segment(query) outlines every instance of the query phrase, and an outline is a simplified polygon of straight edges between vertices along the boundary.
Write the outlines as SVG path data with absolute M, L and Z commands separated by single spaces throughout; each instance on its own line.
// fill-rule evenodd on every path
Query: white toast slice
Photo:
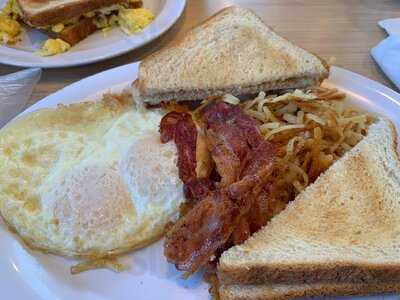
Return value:
M 219 263 L 218 274 L 221 284 L 294 283 L 330 282 L 377 283 L 400 282 L 400 164 L 396 150 L 396 131 L 389 121 L 381 119 L 370 127 L 367 136 L 351 150 L 335 163 L 267 225 L 241 245 L 234 247 L 223 253 Z
M 138 79 L 134 84 L 134 96 L 140 101 L 152 104 L 157 104 L 162 101 L 174 100 L 179 101 L 204 99 L 210 96 L 216 96 L 228 93 L 235 95 L 254 93 L 261 91 L 275 90 L 293 88 L 303 88 L 308 86 L 319 85 L 322 80 L 328 76 L 329 68 L 325 62 L 316 56 L 294 45 L 278 35 L 263 23 L 261 19 L 250 10 L 238 7 L 229 7 L 224 9 L 187 33 L 183 40 L 172 46 L 161 50 L 143 60 L 140 65 Z

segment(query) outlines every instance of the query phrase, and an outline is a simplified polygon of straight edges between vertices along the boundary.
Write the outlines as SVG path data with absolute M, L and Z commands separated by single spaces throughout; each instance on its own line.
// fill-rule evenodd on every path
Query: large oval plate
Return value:
M 201 279 L 201 275 L 197 274 L 188 280 L 183 280 L 173 266 L 167 263 L 163 255 L 162 240 L 142 250 L 122 256 L 122 261 L 130 266 L 129 270 L 118 274 L 108 270 L 95 270 L 76 275 L 69 274 L 69 268 L 75 261 L 26 249 L 20 242 L 17 237 L 9 232 L 4 226 L 0 226 L 0 290 L 2 299 L 37 299 L 68 300 L 72 299 L 89 300 L 116 299 L 164 299 L 168 300 L 185 299 L 209 299 L 208 287 Z M 387 116 L 394 121 L 399 132 L 400 128 L 400 95 L 387 87 L 346 70 L 333 67 L 330 78 L 324 84 L 332 87 L 336 87 L 347 93 L 349 99 L 353 104 L 372 112 Z M 67 104 L 77 102 L 98 100 L 103 92 L 120 90 L 127 87 L 137 76 L 138 64 L 134 63 L 106 71 L 77 82 L 38 102 L 20 115 L 42 108 L 55 107 L 58 103 Z M 386 299 L 397 299 L 396 296 L 385 296 Z M 382 297 L 369 297 L 369 299 L 382 299 Z M 107 88 L 99 92 L 99 86 Z
M 0 63 L 24 67 L 31 67 L 54 68 L 82 65 L 99 61 L 119 55 L 140 47 L 158 37 L 166 31 L 176 22 L 183 12 L 187 0 L 144 0 L 144 7 L 149 8 L 156 16 L 155 20 L 141 32 L 129 36 L 125 34 L 118 28 L 114 28 L 104 37 L 101 31 L 96 32 L 70 49 L 69 51 L 55 56 L 43 57 L 35 53 L 41 45 L 48 37 L 37 30 L 25 27 L 22 36 L 22 41 L 12 46 L 8 46 L 0 45 Z M 0 8 L 3 7 L 7 0 L 0 0 Z

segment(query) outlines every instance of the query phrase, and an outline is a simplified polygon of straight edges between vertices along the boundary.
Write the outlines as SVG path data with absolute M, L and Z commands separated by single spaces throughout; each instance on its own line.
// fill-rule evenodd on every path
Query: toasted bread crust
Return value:
M 60 38 L 70 44 L 71 46 L 76 44 L 87 37 L 91 34 L 97 31 L 97 27 L 94 22 L 92 18 L 83 18 L 83 19 L 78 22 L 78 23 L 68 27 L 62 31 L 60 32 L 59 37 Z
M 400 282 L 400 262 L 394 265 L 374 264 L 363 263 L 365 264 L 336 263 L 331 266 L 328 263 L 324 264 L 309 264 L 292 266 L 288 265 L 266 266 L 259 265 L 249 266 L 245 268 L 226 267 L 219 269 L 218 276 L 221 284 L 260 284 L 264 283 L 279 284 L 297 284 L 325 282 L 330 283 L 369 283 L 392 282 Z
M 307 285 L 289 285 L 285 287 L 278 286 L 254 285 L 248 286 L 244 285 L 226 286 L 221 286 L 219 290 L 219 295 L 221 300 L 283 300 L 300 297 L 327 296 L 362 296 L 386 293 L 400 292 L 400 283 L 396 282 L 392 283 L 384 283 L 368 284 L 364 283 L 356 284 L 347 283 L 341 284 L 336 283 L 332 284 L 326 283 L 322 283 Z
M 121 4 L 128 5 L 130 1 L 126 0 L 91 0 L 71 1 L 71 3 L 56 6 L 50 9 L 38 12 L 30 11 L 29 5 L 32 0 L 17 0 L 22 12 L 24 21 L 29 25 L 33 27 L 42 27 L 59 23 L 95 10 L 110 6 L 116 4 Z
M 182 101 L 189 100 L 202 100 L 212 96 L 221 96 L 226 94 L 230 94 L 237 96 L 248 94 L 255 94 L 261 91 L 271 91 L 292 88 L 303 88 L 315 86 L 319 86 L 324 78 L 310 78 L 304 77 L 302 78 L 295 78 L 286 80 L 271 82 L 266 82 L 259 85 L 251 86 L 234 86 L 223 89 L 195 90 L 179 91 L 159 94 L 155 90 L 153 95 L 149 90 L 148 95 L 144 96 L 140 93 L 141 87 L 140 81 L 135 81 L 133 87 L 139 90 L 139 94 L 136 92 L 136 98 L 138 98 L 142 101 L 151 104 L 157 104 L 164 101 L 170 101 L 178 99 Z

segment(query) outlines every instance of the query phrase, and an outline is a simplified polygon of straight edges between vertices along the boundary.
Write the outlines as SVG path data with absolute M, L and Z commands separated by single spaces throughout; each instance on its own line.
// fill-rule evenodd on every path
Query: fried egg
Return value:
M 131 102 L 108 96 L 104 101 L 83 103 L 37 111 L 11 123 L 0 131 L 0 212 L 6 222 L 29 246 L 61 255 L 93 259 L 123 252 L 146 245 L 163 235 L 167 222 L 177 220 L 179 207 L 184 197 L 176 163 L 176 148 L 173 143 L 161 144 L 159 140 L 158 127 L 163 112 L 156 110 L 137 110 Z

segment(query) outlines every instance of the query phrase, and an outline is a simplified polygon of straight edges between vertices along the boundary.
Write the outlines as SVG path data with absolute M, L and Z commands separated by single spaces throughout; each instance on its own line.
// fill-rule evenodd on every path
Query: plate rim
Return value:
M 75 82 L 64 87 L 59 90 L 52 93 L 36 102 L 22 111 L 13 118 L 7 124 L 16 119 L 24 115 L 44 107 L 50 108 L 59 104 L 63 104 L 64 101 L 60 101 L 60 99 L 65 98 L 66 95 L 74 91 L 81 91 L 80 88 L 84 88 L 90 91 L 85 92 L 80 98 L 72 101 L 79 103 L 89 101 L 95 101 L 98 99 L 95 99 L 96 94 L 103 94 L 105 93 L 117 85 L 134 81 L 137 74 L 140 62 L 139 61 L 112 68 L 89 76 Z M 98 85 L 96 83 L 101 79 L 110 74 L 114 74 L 108 81 L 107 87 L 103 89 L 98 89 Z M 128 72 L 131 72 L 136 74 L 130 79 L 125 78 Z M 51 104 L 47 106 L 43 106 L 47 102 Z
M 164 24 L 164 26 L 155 30 L 154 34 L 142 40 L 134 46 L 121 47 L 113 52 L 107 52 L 104 54 L 93 55 L 95 56 L 91 57 L 86 54 L 84 59 L 79 59 L 69 62 L 68 58 L 55 61 L 46 61 L 47 57 L 42 57 L 32 53 L 30 54 L 38 57 L 38 61 L 32 62 L 28 62 L 14 58 L 11 62 L 7 56 L 8 54 L 17 50 L 0 44 L 0 64 L 3 64 L 11 66 L 24 67 L 37 67 L 49 69 L 86 65 L 113 58 L 122 55 L 139 48 L 153 41 L 158 38 L 171 28 L 179 19 L 182 15 L 185 9 L 188 0 L 165 0 L 164 7 L 168 5 L 175 5 L 178 9 L 173 11 L 173 13 Z M 82 51 L 89 52 L 96 50 L 95 49 L 88 49 Z M 57 56 L 52 56 L 48 58 L 57 58 Z M 165 10 L 161 9 L 160 14 Z M 148 25 L 147 29 L 152 25 Z M 40 61 L 44 59 L 45 61 Z

